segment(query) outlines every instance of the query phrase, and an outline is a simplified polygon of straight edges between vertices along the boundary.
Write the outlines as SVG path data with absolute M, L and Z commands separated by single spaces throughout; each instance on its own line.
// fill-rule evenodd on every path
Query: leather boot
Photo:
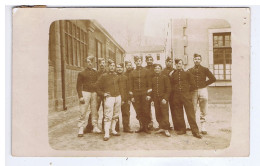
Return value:
M 151 134 L 151 132 L 148 128 L 148 125 L 144 125 L 143 129 L 144 127 L 144 132 L 148 134 Z
M 207 135 L 206 127 L 206 123 L 205 122 L 201 122 L 201 133 L 205 135 L 206 133 Z
M 144 131 L 143 125 L 141 121 L 139 119 L 139 123 L 140 127 L 139 130 L 136 131 L 136 133 L 139 133 Z

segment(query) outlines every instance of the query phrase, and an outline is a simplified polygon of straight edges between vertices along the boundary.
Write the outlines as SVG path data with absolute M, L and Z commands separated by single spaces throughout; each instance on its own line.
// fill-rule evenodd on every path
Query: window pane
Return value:
M 157 60 L 160 60 L 160 54 L 157 54 Z
M 219 69 L 223 69 L 223 64 L 220 64 L 219 67 Z
M 223 36 L 219 36 L 218 39 L 218 44 L 219 46 L 223 46 Z
M 226 70 L 226 74 L 228 75 L 231 75 L 231 70 Z
M 214 70 L 214 74 L 219 74 L 219 71 L 218 70 Z
M 226 79 L 228 80 L 231 80 L 231 75 L 226 75 Z
M 230 47 L 230 41 L 225 41 L 225 46 Z
M 231 69 L 231 65 L 230 64 L 226 64 L 226 69 Z
M 231 53 L 232 50 L 230 49 L 226 49 L 226 56 L 225 54 L 226 58 L 226 64 L 232 64 L 232 60 Z
M 218 65 L 214 65 L 214 69 L 218 69 Z
M 214 53 L 213 51 L 214 57 L 213 56 L 214 59 L 214 64 L 224 64 L 224 54 L 223 49 L 214 49 Z
M 219 80 L 224 80 L 224 75 L 219 75 Z
M 225 35 L 225 40 L 228 40 L 226 41 L 230 40 L 230 35 Z

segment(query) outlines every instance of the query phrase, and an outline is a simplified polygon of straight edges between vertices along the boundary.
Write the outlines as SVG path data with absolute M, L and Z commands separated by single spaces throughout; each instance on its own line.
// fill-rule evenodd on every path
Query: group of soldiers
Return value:
M 150 134 L 154 129 L 156 133 L 162 133 L 169 138 L 171 135 L 169 131 L 171 129 L 175 130 L 178 135 L 186 134 L 187 128 L 190 128 L 193 136 L 197 138 L 202 138 L 201 134 L 207 134 L 206 125 L 206 115 L 208 107 L 208 93 L 207 86 L 216 81 L 214 75 L 210 72 L 208 68 L 201 66 L 202 58 L 200 54 L 195 54 L 193 59 L 195 66 L 185 71 L 183 67 L 183 60 L 179 59 L 174 59 L 176 68 L 173 67 L 173 59 L 169 57 L 165 60 L 166 68 L 162 69 L 161 64 L 153 64 L 153 56 L 146 56 L 147 67 L 142 67 L 143 60 L 143 56 L 134 56 L 135 70 L 132 66 L 132 64 L 129 60 L 124 63 L 117 64 L 112 60 L 108 60 L 108 70 L 106 70 L 106 64 L 104 59 L 99 58 L 99 71 L 93 68 L 95 58 L 91 56 L 86 57 L 86 69 L 78 74 L 77 85 L 77 90 L 79 98 L 81 114 L 78 123 L 79 131 L 77 136 L 82 137 L 86 132 L 91 131 L 94 133 L 104 133 L 104 141 L 108 141 L 111 135 L 116 136 L 120 136 L 119 129 L 119 114 L 122 113 L 122 117 L 123 131 L 129 133 L 135 133 L 143 132 Z M 135 131 L 131 130 L 130 123 L 130 108 L 131 102 L 136 112 L 136 117 L 140 125 L 139 130 Z M 102 131 L 98 128 L 98 111 L 102 103 L 103 112 Z M 154 106 L 156 119 L 159 125 L 158 129 L 153 127 L 153 118 L 151 108 L 152 102 Z M 197 104 L 199 104 L 200 110 L 200 119 L 201 129 L 197 126 L 196 117 Z M 173 123 L 173 128 L 170 127 L 169 118 L 169 105 Z M 185 125 L 184 113 L 184 109 L 189 123 Z M 124 72 L 124 65 L 127 70 Z

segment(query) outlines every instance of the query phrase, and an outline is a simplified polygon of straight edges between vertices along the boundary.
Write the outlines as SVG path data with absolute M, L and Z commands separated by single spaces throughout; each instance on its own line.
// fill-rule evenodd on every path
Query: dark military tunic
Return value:
M 85 70 L 79 73 L 78 72 L 77 84 L 77 88 L 78 96 L 79 98 L 83 97 L 82 95 L 82 91 L 91 92 L 96 92 L 96 87 L 97 75 L 97 71 L 93 69 L 86 68 Z
M 200 65 L 199 66 L 195 66 L 192 68 L 191 68 L 188 70 L 192 75 L 194 79 L 195 83 L 196 84 L 192 85 L 191 90 L 195 90 L 207 87 L 209 85 L 215 82 L 216 80 L 215 76 L 209 71 L 209 69 Z M 210 78 L 207 80 L 205 79 Z
M 156 117 L 156 119 L 159 124 L 159 128 L 163 129 L 168 130 L 170 126 L 169 121 L 169 120 L 168 101 L 171 90 L 170 83 L 170 81 L 168 77 L 162 74 L 155 74 L 153 78 L 152 79 L 152 98 L 154 102 L 155 111 Z M 162 101 L 164 99 L 167 101 L 166 104 L 163 104 Z
M 193 134 L 199 132 L 198 127 L 196 121 L 194 108 L 192 104 L 190 92 L 190 88 L 194 83 L 193 77 L 192 77 L 191 73 L 188 72 L 183 70 L 177 70 L 173 73 L 171 78 L 173 83 L 172 87 L 173 89 L 173 105 L 174 111 L 176 114 L 176 118 L 177 122 L 178 130 L 185 131 L 186 131 L 186 127 L 184 117 L 183 106 L 185 110 L 187 117 L 189 123 Z
M 110 93 L 111 98 L 112 97 L 115 97 L 121 95 L 121 88 L 119 82 L 119 77 L 116 73 L 112 72 L 114 73 L 109 72 L 102 75 L 101 76 L 98 80 L 97 83 L 97 92 L 100 96 L 104 96 L 104 93 Z
M 130 92 L 132 92 L 135 100 L 136 101 L 132 104 L 134 105 L 137 116 L 137 119 L 141 122 L 145 129 L 146 128 L 147 129 L 148 124 L 150 120 L 150 113 L 148 105 L 150 102 L 147 101 L 146 98 L 147 95 L 151 95 L 148 93 L 147 94 L 148 89 L 151 89 L 151 82 L 149 82 L 148 74 L 148 70 L 142 67 L 138 67 L 130 73 L 129 82 Z

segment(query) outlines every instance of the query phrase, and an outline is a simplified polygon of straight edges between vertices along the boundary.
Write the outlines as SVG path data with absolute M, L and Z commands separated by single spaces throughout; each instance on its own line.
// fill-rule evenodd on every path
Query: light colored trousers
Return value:
M 121 110 L 121 96 L 119 95 L 120 96 L 112 97 L 106 97 L 104 100 L 104 122 L 111 122 L 112 119 L 115 120 L 119 117 L 119 114 Z
M 206 122 L 206 116 L 208 108 L 208 91 L 207 87 L 203 88 L 202 88 L 191 92 L 192 97 L 192 101 L 194 108 L 196 114 L 197 109 L 197 105 L 199 102 L 200 112 L 200 122 L 202 123 Z
M 97 102 L 97 93 L 95 92 L 84 92 L 84 91 L 82 92 L 85 103 L 86 104 L 80 104 L 80 117 L 78 121 L 78 127 L 86 127 L 86 126 L 88 123 L 88 121 L 90 113 L 92 114 L 92 124 L 93 126 L 97 126 L 98 120 Z M 90 105 L 90 110 L 89 108 Z

